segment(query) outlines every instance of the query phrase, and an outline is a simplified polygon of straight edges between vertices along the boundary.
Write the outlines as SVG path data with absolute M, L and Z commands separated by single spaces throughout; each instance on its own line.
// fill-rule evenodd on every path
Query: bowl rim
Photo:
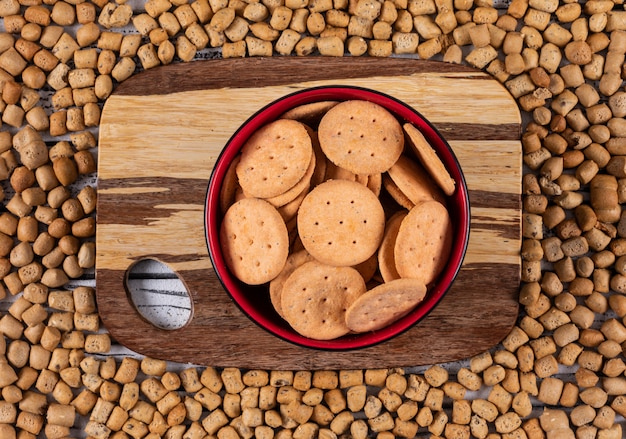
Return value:
M 255 112 L 243 122 L 227 141 L 216 159 L 209 179 L 204 206 L 204 234 L 212 266 L 225 292 L 246 317 L 262 329 L 283 340 L 301 347 L 325 351 L 342 351 L 362 349 L 375 346 L 398 336 L 412 328 L 433 311 L 449 291 L 462 267 L 469 243 L 471 217 L 469 195 L 465 176 L 454 151 L 439 130 L 415 108 L 399 99 L 380 91 L 360 86 L 346 85 L 323 85 L 302 88 L 273 100 Z M 287 110 L 299 105 L 328 100 L 343 101 L 351 99 L 367 100 L 383 106 L 402 122 L 407 121 L 417 126 L 436 151 L 457 183 L 457 190 L 448 199 L 455 198 L 455 213 L 459 215 L 453 233 L 455 239 L 462 238 L 462 245 L 453 246 L 448 263 L 423 301 L 404 317 L 380 330 L 359 334 L 351 334 L 332 340 L 319 340 L 306 337 L 275 322 L 280 316 L 276 313 L 270 317 L 255 311 L 239 289 L 242 285 L 230 272 L 221 253 L 219 239 L 219 232 L 221 221 L 219 210 L 220 187 L 230 163 L 240 151 L 247 138 L 260 127 L 275 120 Z M 238 148 L 232 148 L 233 142 L 239 142 Z M 439 285 L 442 279 L 446 280 L 445 285 Z M 441 148 L 448 153 L 442 155 Z M 245 288 L 260 288 L 250 286 Z

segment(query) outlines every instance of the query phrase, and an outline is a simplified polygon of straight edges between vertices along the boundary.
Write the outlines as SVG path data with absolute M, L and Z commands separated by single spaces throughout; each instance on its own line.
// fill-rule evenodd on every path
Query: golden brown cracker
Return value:
M 415 204 L 400 190 L 396 184 L 387 173 L 382 174 L 382 185 L 390 196 L 402 207 L 406 209 L 410 209 L 413 208 Z
M 236 167 L 240 159 L 240 153 L 233 158 L 226 172 L 220 188 L 220 211 L 223 215 L 227 210 L 236 200 L 236 196 L 237 192 L 240 188 L 236 172 Z
M 220 232 L 220 243 L 227 266 L 238 279 L 248 284 L 257 285 L 268 282 L 278 275 L 283 267 L 287 258 L 289 249 L 289 240 L 286 224 L 276 209 L 264 200 L 253 198 L 245 198 L 236 202 L 227 210 L 222 222 Z
M 406 210 L 401 210 L 394 213 L 387 221 L 383 238 L 378 251 L 378 260 L 379 270 L 384 281 L 385 282 L 400 278 L 396 268 L 394 253 L 396 240 L 401 223 L 408 213 Z
M 351 100 L 342 102 L 333 107 L 322 117 L 318 129 L 319 140 L 323 151 L 333 163 L 356 174 L 373 174 L 385 171 L 391 167 L 402 153 L 404 145 L 404 135 L 401 125 L 391 113 L 379 105 L 371 102 L 360 100 Z
M 365 283 L 358 271 L 351 267 L 335 267 L 315 261 L 305 263 L 294 270 L 284 283 L 281 296 L 281 307 L 285 319 L 297 332 L 306 337 L 322 340 L 334 339 L 349 333 L 345 319 L 346 309 L 360 296 L 365 292 Z
M 301 195 L 304 192 L 308 192 L 311 183 L 311 179 L 315 169 L 316 158 L 314 154 L 311 155 L 311 160 L 304 176 L 292 187 L 283 193 L 273 197 L 265 198 L 265 200 L 276 207 L 281 207 L 291 202 Z
M 427 172 L 417 161 L 413 160 L 405 155 L 402 155 L 388 171 L 387 174 L 391 178 L 397 187 L 413 204 L 417 204 L 423 201 L 436 200 L 445 203 L 445 196 L 441 190 Z
M 437 201 L 432 200 L 417 204 L 407 215 L 402 222 L 399 229 L 394 252 L 397 270 L 401 277 L 417 279 L 428 285 L 434 281 L 444 268 L 449 257 L 452 245 L 452 222 L 446 207 Z
M 242 148 L 240 161 L 236 168 L 237 175 L 240 183 L 246 193 L 254 197 L 265 198 L 275 197 L 287 191 L 302 179 L 307 171 L 313 154 L 311 140 L 304 125 L 296 121 L 285 119 L 279 119 L 260 128 L 248 139 Z
M 312 188 L 323 182 L 325 179 L 327 164 L 328 161 L 321 148 L 319 144 L 318 136 L 317 132 L 312 129 L 307 127 L 312 141 L 312 146 L 316 162 L 315 169 L 311 178 L 311 186 Z
M 300 207 L 298 217 L 298 232 L 304 246 L 316 259 L 329 265 L 346 266 L 353 266 L 364 261 L 376 252 L 384 231 L 385 218 L 383 209 L 379 200 L 371 191 L 361 184 L 345 180 L 329 180 L 319 185 L 306 196 Z
M 384 174 L 378 173 L 374 174 L 368 175 L 366 186 L 377 196 L 380 196 L 382 188 L 382 175 Z
M 378 268 L 378 260 L 377 255 L 375 252 L 372 256 L 363 262 L 354 266 L 354 267 L 361 275 L 366 283 L 372 279 Z
M 305 249 L 291 253 L 288 257 L 284 266 L 279 275 L 272 280 L 269 285 L 270 300 L 276 311 L 280 316 L 284 318 L 281 303 L 282 290 L 285 282 L 295 269 L 307 262 L 313 261 L 314 259 Z
M 290 248 L 295 241 L 298 236 L 297 229 L 297 217 L 293 217 L 285 223 L 287 228 L 289 241 Z
M 367 187 L 369 179 L 369 175 L 363 174 L 358 174 L 356 175 L 355 176 L 355 181 Z
M 321 101 L 317 102 L 314 102 L 297 106 L 287 111 L 281 115 L 281 118 L 286 119 L 297 120 L 309 124 L 319 122 L 319 119 L 331 108 L 338 104 L 338 101 Z
M 424 298 L 427 292 L 425 284 L 418 280 L 412 279 L 397 279 L 372 288 L 355 300 L 346 312 L 346 324 L 351 331 L 359 333 L 378 330 L 387 326 L 404 316 L 419 304 Z
M 456 186 L 455 181 L 451 176 L 434 149 L 426 139 L 419 129 L 409 123 L 404 123 L 403 128 L 409 141 L 408 143 L 432 178 L 436 182 L 446 195 L 450 196 L 454 193 Z
M 308 193 L 308 187 L 306 187 L 304 191 L 293 200 L 277 208 L 277 209 L 285 221 L 286 222 L 292 219 L 296 216 L 300 206 L 305 197 Z

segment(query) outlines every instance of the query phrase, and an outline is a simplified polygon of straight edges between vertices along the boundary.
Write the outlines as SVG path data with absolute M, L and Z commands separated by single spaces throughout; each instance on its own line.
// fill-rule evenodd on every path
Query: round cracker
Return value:
M 380 201 L 367 187 L 355 182 L 344 180 L 329 180 L 317 186 L 303 200 L 298 213 L 298 232 L 304 246 L 316 259 L 329 265 L 344 266 L 354 266 L 366 260 L 376 252 L 384 233 L 385 215 Z
M 427 290 L 424 283 L 415 279 L 398 279 L 376 286 L 361 296 L 346 310 L 346 324 L 351 331 L 359 333 L 378 330 L 387 326 L 404 316 L 419 304 L 425 297 Z
M 318 102 L 314 102 L 297 106 L 287 111 L 281 115 L 281 118 L 296 120 L 308 123 L 317 121 L 325 113 L 331 108 L 338 104 L 338 101 L 320 101 Z
M 284 283 L 281 296 L 281 307 L 285 319 L 297 332 L 305 337 L 322 340 L 334 339 L 347 334 L 349 330 L 346 325 L 345 314 L 349 306 L 366 291 L 365 283 L 357 270 L 351 267 L 337 267 L 324 264 L 317 261 L 313 261 L 305 263 L 294 270 Z
M 268 198 L 275 197 L 289 190 L 303 178 L 309 166 L 313 154 L 311 140 L 304 125 L 296 121 L 285 119 L 279 119 L 260 128 L 249 138 L 242 148 L 240 161 L 236 168 L 239 183 L 247 194 L 260 198 Z
M 409 140 L 409 144 L 431 176 L 447 196 L 451 196 L 454 192 L 456 187 L 455 181 L 450 175 L 448 171 L 436 152 L 423 135 L 413 124 L 405 123 L 403 128 Z
M 300 266 L 307 262 L 313 261 L 315 259 L 304 249 L 289 255 L 283 268 L 277 277 L 272 280 L 269 285 L 270 300 L 274 308 L 279 315 L 284 318 L 281 302 L 282 292 L 285 283 L 289 276 Z
M 282 269 L 288 256 L 289 248 L 289 240 L 287 228 L 282 218 L 276 209 L 266 201 L 255 198 L 243 198 L 232 205 L 225 214 L 220 229 L 220 242 L 226 264 L 233 274 L 241 281 L 251 285 L 259 285 L 268 282 L 277 276 Z
M 303 177 L 292 187 L 286 191 L 274 197 L 265 198 L 269 203 L 276 207 L 281 207 L 293 201 L 297 198 L 304 192 L 308 192 L 311 182 L 312 177 L 316 167 L 316 159 L 314 154 L 312 153 L 308 167 Z
M 366 185 L 376 196 L 380 196 L 380 195 L 382 188 L 382 175 L 384 174 L 379 173 L 375 173 L 377 174 L 368 175 L 367 183 Z
M 397 161 L 388 171 L 387 174 L 391 178 L 397 187 L 413 204 L 417 204 L 423 201 L 436 200 L 445 203 L 445 196 L 441 190 L 423 167 L 419 163 L 403 154 Z
M 311 178 L 311 187 L 314 187 L 323 182 L 325 179 L 327 164 L 328 160 L 321 149 L 319 142 L 317 131 L 312 129 L 307 126 L 308 131 L 311 138 L 313 151 L 315 158 L 315 169 Z
M 333 163 L 356 174 L 373 174 L 387 171 L 402 154 L 404 145 L 404 135 L 401 125 L 391 113 L 378 104 L 361 100 L 350 100 L 338 104 L 332 108 L 322 117 L 318 129 L 319 140 L 323 151 Z
M 400 278 L 396 268 L 394 253 L 396 240 L 401 223 L 408 213 L 406 210 L 401 210 L 394 213 L 387 221 L 383 238 L 378 251 L 378 262 L 380 274 L 385 282 Z
M 397 270 L 401 277 L 417 279 L 428 285 L 436 279 L 443 269 L 449 257 L 452 245 L 452 224 L 447 208 L 437 201 L 427 201 L 416 205 L 407 215 L 401 223 L 396 240 L 394 255 Z

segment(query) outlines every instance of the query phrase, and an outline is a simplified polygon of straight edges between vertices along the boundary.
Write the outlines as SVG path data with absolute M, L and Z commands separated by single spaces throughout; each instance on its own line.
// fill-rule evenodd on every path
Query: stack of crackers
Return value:
M 228 170 L 221 192 L 221 206 L 224 214 L 220 232 L 221 246 L 227 266 L 238 280 L 251 285 L 268 285 L 268 293 L 275 310 L 298 333 L 311 339 L 330 340 L 349 334 L 378 330 L 403 317 L 420 303 L 447 263 L 452 246 L 452 223 L 446 203 L 456 189 L 455 183 L 432 147 L 415 125 L 400 122 L 390 111 L 375 103 L 363 100 L 350 100 L 341 102 L 318 102 L 297 107 L 256 131 L 246 142 Z

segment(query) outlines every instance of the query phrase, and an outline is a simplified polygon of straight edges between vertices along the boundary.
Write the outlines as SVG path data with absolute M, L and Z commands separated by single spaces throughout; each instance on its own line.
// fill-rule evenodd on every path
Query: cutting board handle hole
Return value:
M 187 288 L 183 282 L 169 266 L 161 261 L 151 258 L 144 258 L 131 265 L 127 270 L 125 278 L 125 285 L 129 300 L 141 317 L 159 329 L 171 330 L 180 329 L 187 325 L 191 319 L 193 312 L 191 297 Z

